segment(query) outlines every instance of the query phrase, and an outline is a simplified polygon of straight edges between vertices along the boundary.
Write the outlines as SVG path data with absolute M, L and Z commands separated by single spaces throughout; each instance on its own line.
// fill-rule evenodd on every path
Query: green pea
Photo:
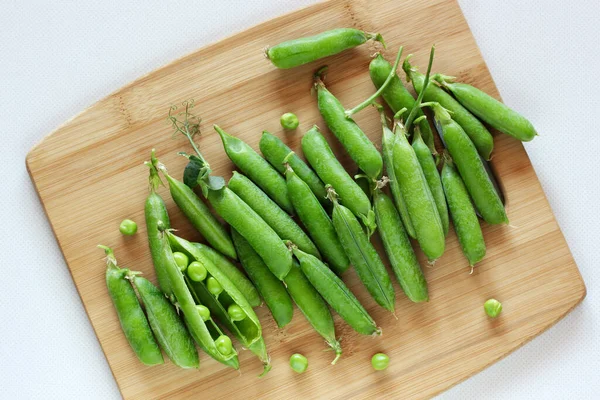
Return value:
M 297 353 L 293 354 L 290 358 L 290 366 L 292 370 L 300 374 L 304 372 L 305 372 L 308 367 L 308 361 L 306 357 L 301 354 Z
M 317 91 L 317 98 L 319 111 L 327 126 L 336 137 L 351 157 L 365 174 L 372 179 L 377 179 L 381 174 L 383 167 L 383 163 L 381 155 L 374 145 L 352 118 L 347 117 L 345 108 L 335 96 L 327 89 L 322 81 L 320 76 L 317 75 L 315 79 L 315 87 Z
M 412 110 L 416 100 L 403 84 L 397 74 L 395 74 L 388 86 L 383 92 L 382 96 L 393 112 L 395 114 L 402 109 Z M 392 69 L 392 65 L 378 53 L 373 59 L 369 65 L 369 71 L 372 82 L 376 88 L 381 88 Z M 418 123 L 423 139 L 432 153 L 435 153 L 434 136 L 428 121 L 426 120 L 419 120 Z M 416 116 L 419 117 L 425 114 L 419 109 Z M 385 163 L 385 154 L 384 156 L 384 165 Z
M 130 219 L 125 219 L 120 223 L 119 230 L 123 235 L 130 236 L 134 236 L 137 231 L 137 224 L 133 221 Z
M 173 252 L 173 256 L 178 267 L 181 271 L 181 272 L 185 272 L 187 268 L 189 263 L 189 259 L 187 255 L 183 253 L 179 252 Z
M 187 269 L 187 274 L 190 279 L 196 282 L 201 282 L 205 280 L 207 276 L 207 271 L 205 267 L 200 262 L 194 261 L 189 264 L 189 265 Z
M 221 335 L 215 340 L 215 344 L 217 349 L 220 353 L 224 355 L 228 355 L 232 352 L 233 348 L 232 342 L 230 338 L 229 337 L 225 335 Z
M 223 288 L 219 282 L 213 277 L 208 277 L 206 284 L 209 291 L 211 293 L 215 296 L 218 296 L 223 290 Z
M 232 304 L 228 307 L 227 311 L 230 317 L 233 321 L 240 321 L 246 318 L 246 315 L 240 306 L 236 304 Z
M 280 123 L 283 128 L 287 130 L 296 130 L 299 125 L 299 121 L 297 116 L 293 113 L 287 112 L 289 113 L 284 113 L 280 118 Z
M 489 317 L 494 318 L 498 317 L 502 310 L 502 305 L 498 300 L 491 298 L 493 299 L 488 299 L 484 304 L 484 309 L 486 313 Z
M 453 82 L 454 78 L 443 75 L 437 74 L 433 77 L 452 93 L 462 105 L 493 128 L 510 135 L 522 141 L 530 141 L 538 135 L 531 122 L 524 117 L 501 102 L 482 91 L 468 84 Z
M 464 130 L 473 143 L 478 152 L 484 159 L 489 160 L 494 146 L 493 137 L 484 125 L 472 114 L 449 94 L 439 87 L 434 84 L 429 84 L 422 99 L 427 102 L 436 102 L 452 112 L 453 118 Z M 425 76 L 417 71 L 409 62 L 410 57 L 409 55 L 402 66 L 407 76 L 407 80 L 411 81 L 417 93 L 420 93 L 424 84 Z
M 378 371 L 387 369 L 389 365 L 389 360 L 390 362 L 389 356 L 383 353 L 377 353 L 372 357 L 371 362 L 373 369 L 377 370 Z
M 283 42 L 275 46 L 268 48 L 265 52 L 266 57 L 278 68 L 285 69 L 296 67 L 319 59 L 339 53 L 347 49 L 355 47 L 362 44 L 371 39 L 384 43 L 381 35 L 376 33 L 370 33 L 351 28 L 339 28 L 337 29 L 329 30 L 313 36 L 295 39 Z
M 325 186 L 321 180 L 313 170 L 279 138 L 263 130 L 263 132 L 259 145 L 261 151 L 266 159 L 281 173 L 285 173 L 285 168 L 284 163 L 289 164 L 300 178 L 306 182 L 315 195 L 326 209 L 331 207 L 331 203 L 327 200 L 327 196 Z
M 467 258 L 471 267 L 483 259 L 486 253 L 486 247 L 482 231 L 474 208 L 464 183 L 457 170 L 455 169 L 450 160 L 445 159 L 442 171 L 442 181 L 456 233 L 463 252 Z
M 207 321 L 211 318 L 210 311 L 206 306 L 199 304 L 197 306 L 196 304 L 196 308 L 201 317 L 203 321 Z
M 370 202 L 367 196 L 356 182 L 352 178 L 336 158 L 326 140 L 320 132 L 318 126 L 314 126 L 303 136 L 301 144 L 303 152 L 310 164 L 315 170 L 324 183 L 332 186 L 338 195 L 341 202 L 360 218 L 364 225 L 372 232 L 376 227 L 374 214 L 371 208 Z

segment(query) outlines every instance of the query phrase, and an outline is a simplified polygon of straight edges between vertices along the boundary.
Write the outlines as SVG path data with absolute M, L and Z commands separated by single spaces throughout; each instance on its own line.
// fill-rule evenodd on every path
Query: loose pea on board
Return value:
M 352 28 L 339 28 L 320 33 L 316 35 L 286 41 L 265 50 L 265 55 L 277 68 L 286 69 L 296 67 L 329 56 L 337 54 L 343 51 L 360 45 L 371 39 L 378 41 L 384 44 L 382 36 L 377 33 L 370 33 Z
M 283 128 L 287 130 L 293 130 L 297 129 L 299 125 L 299 121 L 297 116 L 295 114 L 288 112 L 289 113 L 284 113 L 280 118 L 280 123 Z
M 134 236 L 137 231 L 137 225 L 133 220 L 129 219 L 126 219 L 121 222 L 119 226 L 119 230 L 123 235 L 128 236 Z
M 453 77 L 437 74 L 433 78 L 452 93 L 461 104 L 478 117 L 492 127 L 502 132 L 510 135 L 522 141 L 531 141 L 538 135 L 531 122 L 523 116 L 484 92 L 468 84 L 455 82 Z

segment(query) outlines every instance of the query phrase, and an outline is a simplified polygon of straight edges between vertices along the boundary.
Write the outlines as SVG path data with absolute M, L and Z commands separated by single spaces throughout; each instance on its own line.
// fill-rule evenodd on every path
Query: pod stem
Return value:
M 327 184 L 325 188 L 326 188 L 327 193 L 327 197 L 334 205 L 338 204 L 339 198 L 339 197 L 334 188 L 329 184 Z
M 160 164 L 156 156 L 154 147 L 151 151 L 151 156 L 150 161 L 145 161 L 144 163 L 149 169 L 149 190 L 153 192 L 157 190 L 160 185 L 164 185 L 159 175 L 158 170 L 161 165 L 164 169 L 163 172 L 166 173 L 166 168 L 164 168 L 164 165 Z
M 421 109 L 423 107 L 430 107 L 434 113 L 435 118 L 440 121 L 442 122 L 446 121 L 451 120 L 451 115 L 453 112 L 447 109 L 442 106 L 437 102 L 425 102 L 420 105 Z
M 416 115 L 418 110 L 420 109 L 420 105 L 429 83 L 430 78 L 430 74 L 435 52 L 435 45 L 432 45 L 430 52 L 429 61 L 422 90 L 419 94 L 406 120 L 405 125 L 405 130 L 410 131 L 411 126 Z
M 315 89 L 318 89 L 318 87 L 325 87 L 324 82 L 323 82 L 328 71 L 328 67 L 329 66 L 325 65 L 320 67 L 314 72 L 313 77 L 314 82 L 313 84 Z
M 442 86 L 448 88 L 450 83 L 453 83 L 456 79 L 456 77 L 442 74 L 438 73 L 435 74 L 431 76 L 432 81 L 433 80 Z
M 327 342 L 330 347 L 335 351 L 336 355 L 334 359 L 331 363 L 331 365 L 335 365 L 342 355 L 343 351 L 340 342 L 335 340 L 332 342 Z
M 385 50 L 387 47 L 382 35 L 379 33 L 377 33 L 365 32 L 368 41 L 369 40 L 373 40 L 379 42 L 383 47 Z
M 118 268 L 117 263 L 116 257 L 115 257 L 113 249 L 107 246 L 103 245 L 99 245 L 96 247 L 103 249 L 105 252 L 107 264 L 108 265 L 115 268 Z
M 368 106 L 373 103 L 376 98 L 380 96 L 383 91 L 387 88 L 396 73 L 403 50 L 403 46 L 400 46 L 396 57 L 395 62 L 388 76 L 380 88 L 372 95 L 367 99 L 355 107 L 349 110 L 345 111 L 346 118 L 351 118 L 352 115 L 360 111 Z

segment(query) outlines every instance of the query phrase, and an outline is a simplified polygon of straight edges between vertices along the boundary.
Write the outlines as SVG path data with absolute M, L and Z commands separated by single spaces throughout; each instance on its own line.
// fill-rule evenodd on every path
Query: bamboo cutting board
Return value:
M 103 253 L 95 246 L 100 243 L 113 246 L 121 265 L 141 271 L 154 280 L 143 220 L 143 204 L 148 191 L 146 161 L 153 146 L 174 175 L 180 176 L 186 161 L 175 152 L 190 149 L 182 136 L 172 140 L 166 117 L 169 106 L 194 97 L 197 113 L 204 117 L 202 137 L 197 142 L 217 175 L 231 176 L 232 167 L 211 124 L 216 123 L 256 148 L 263 128 L 280 136 L 296 150 L 302 133 L 315 123 L 324 128 L 311 92 L 311 75 L 321 62 L 286 71 L 277 70 L 262 56 L 264 46 L 338 27 L 354 27 L 383 34 L 388 44 L 387 58 L 392 60 L 399 45 L 405 45 L 405 54 L 414 53 L 414 64 L 424 66 L 432 42 L 438 46 L 433 70 L 456 75 L 495 96 L 499 96 L 458 5 L 453 1 L 354 1 L 325 2 L 275 19 L 200 50 L 142 78 L 107 97 L 54 131 L 28 153 L 27 166 L 85 307 L 123 396 L 128 399 L 169 398 L 350 398 L 382 397 L 425 398 L 443 391 L 497 361 L 556 323 L 585 297 L 585 286 L 521 143 L 505 135 L 496 135 L 493 168 L 506 196 L 510 226 L 483 226 L 489 253 L 471 276 L 453 231 L 448 237 L 446 254 L 431 268 L 423 268 L 429 283 L 431 299 L 427 304 L 411 304 L 397 286 L 396 317 L 374 304 L 351 269 L 342 277 L 383 329 L 383 337 L 360 337 L 336 317 L 336 326 L 345 352 L 337 366 L 328 365 L 334 356 L 297 310 L 291 325 L 279 331 L 264 306 L 258 310 L 274 369 L 260 380 L 261 363 L 247 351 L 240 350 L 241 374 L 220 364 L 201 353 L 200 371 L 180 370 L 171 364 L 150 368 L 139 363 L 125 341 L 105 287 Z M 355 105 L 374 91 L 366 68 L 377 45 L 369 44 L 324 60 L 331 66 L 326 83 L 347 107 Z M 368 108 L 356 116 L 358 123 L 378 146 L 382 134 L 376 111 Z M 174 225 L 185 238 L 201 240 L 174 205 L 166 189 L 161 189 Z M 283 133 L 277 119 L 286 111 L 296 112 L 302 124 L 296 133 Z M 300 351 L 309 358 L 309 371 L 296 376 L 287 365 L 290 354 Z M 486 317 L 481 306 L 489 296 L 503 301 L 504 312 L 495 322 Z M 370 365 L 370 356 L 381 350 L 393 359 L 387 372 L 373 372 Z M 117 226 L 124 217 L 138 221 L 141 230 L 135 237 L 121 237 Z M 338 156 L 352 173 L 356 169 L 330 134 L 323 129 Z

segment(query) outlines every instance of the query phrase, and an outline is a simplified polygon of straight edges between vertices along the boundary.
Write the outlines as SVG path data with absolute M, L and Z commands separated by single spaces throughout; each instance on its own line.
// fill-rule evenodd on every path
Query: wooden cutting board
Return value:
M 262 49 L 267 45 L 337 27 L 354 27 L 383 34 L 388 44 L 387 58 L 392 60 L 399 45 L 405 45 L 405 54 L 414 53 L 414 64 L 424 67 L 431 44 L 438 46 L 433 70 L 456 75 L 499 98 L 498 92 L 456 1 L 335 1 L 318 4 L 275 19 L 200 50 L 135 81 L 84 111 L 45 138 L 26 157 L 29 171 L 85 307 L 124 398 L 315 398 L 381 397 L 424 398 L 443 391 L 497 361 L 556 323 L 585 297 L 585 286 L 522 144 L 506 135 L 496 135 L 492 166 L 506 196 L 510 226 L 483 226 L 489 252 L 471 276 L 453 231 L 448 237 L 446 254 L 432 267 L 424 267 L 432 298 L 428 304 L 411 304 L 397 286 L 396 318 L 373 302 L 351 270 L 343 278 L 383 329 L 383 337 L 359 337 L 336 316 L 337 331 L 345 352 L 337 366 L 328 365 L 333 355 L 297 310 L 291 325 L 279 331 L 264 306 L 258 310 L 274 369 L 260 380 L 261 363 L 247 351 L 240 350 L 241 373 L 228 369 L 202 353 L 200 371 L 180 370 L 171 364 L 150 368 L 139 363 L 125 341 L 105 288 L 103 253 L 95 246 L 100 243 L 113 246 L 121 265 L 144 272 L 148 278 L 154 279 L 144 227 L 143 206 L 148 190 L 146 161 L 153 146 L 172 173 L 179 177 L 186 161 L 175 152 L 190 149 L 183 137 L 172 138 L 166 119 L 168 107 L 194 97 L 197 113 L 204 117 L 203 136 L 197 142 L 217 174 L 230 177 L 232 167 L 212 126 L 213 122 L 257 148 L 261 132 L 264 128 L 283 138 L 293 149 L 299 149 L 300 135 L 315 123 L 324 128 L 311 92 L 311 73 L 324 62 L 330 64 L 327 86 L 348 107 L 354 106 L 374 91 L 366 68 L 377 46 L 370 44 L 300 68 L 283 71 L 275 69 L 263 56 Z M 160 191 L 166 201 L 174 225 L 185 238 L 202 240 L 176 208 L 165 188 Z M 380 145 L 381 129 L 376 111 L 366 108 L 355 119 L 375 143 Z M 284 112 L 295 111 L 302 124 L 296 133 L 284 133 L 279 125 L 279 116 Z M 298 351 L 309 358 L 309 372 L 296 376 L 288 366 L 288 357 Z M 485 316 L 482 305 L 491 296 L 503 301 L 503 316 L 493 321 Z M 369 357 L 380 350 L 390 355 L 392 362 L 387 372 L 373 372 Z M 123 218 L 133 218 L 141 228 L 135 237 L 121 237 L 117 226 Z M 356 168 L 330 134 L 323 129 L 339 157 L 352 173 Z M 547 140 L 543 132 L 537 140 Z

